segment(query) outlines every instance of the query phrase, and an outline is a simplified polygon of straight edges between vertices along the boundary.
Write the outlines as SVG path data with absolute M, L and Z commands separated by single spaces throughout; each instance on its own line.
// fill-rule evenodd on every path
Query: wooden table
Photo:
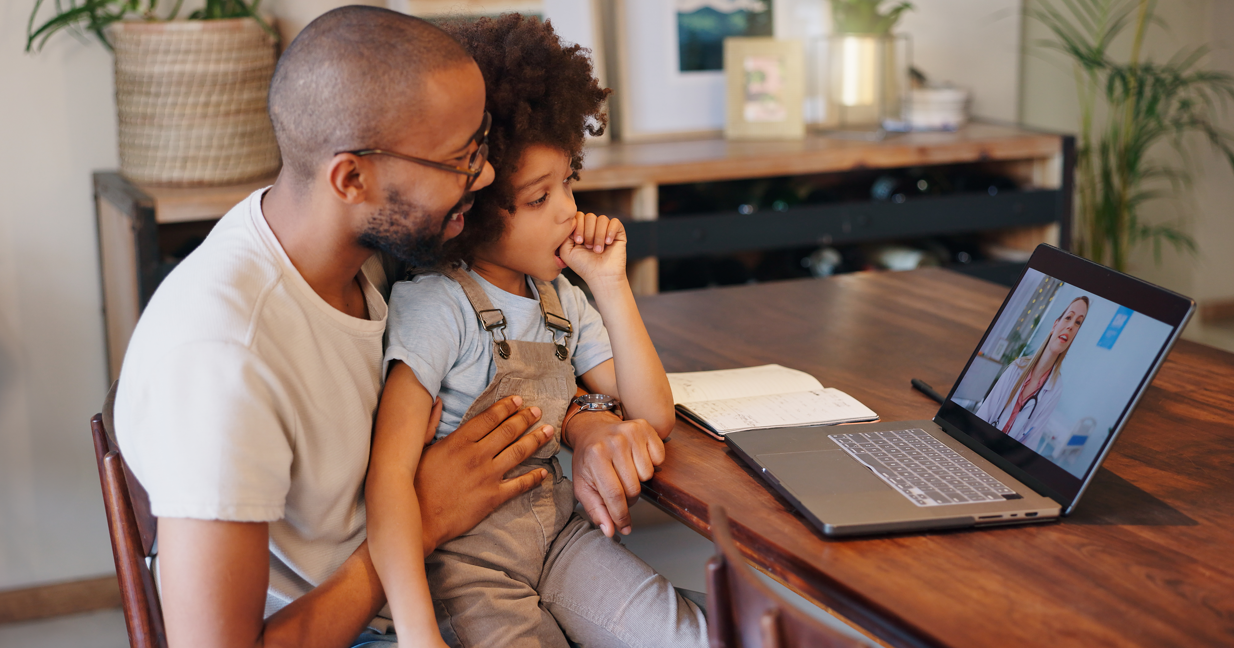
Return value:
M 843 540 L 826 540 L 721 444 L 679 420 L 668 444 L 668 458 L 643 495 L 700 533 L 709 533 L 708 506 L 719 503 L 728 510 L 739 546 L 753 565 L 892 646 L 1230 646 L 1234 640 L 1234 354 L 1180 340 L 1146 394 L 1073 516 L 1053 524 Z M 778 363 L 808 372 L 858 398 L 889 421 L 932 418 L 937 404 L 909 387 L 910 377 L 921 378 L 946 394 L 1007 292 L 1005 288 L 936 268 L 903 273 L 864 274 L 640 297 L 641 312 L 668 371 L 690 371 Z

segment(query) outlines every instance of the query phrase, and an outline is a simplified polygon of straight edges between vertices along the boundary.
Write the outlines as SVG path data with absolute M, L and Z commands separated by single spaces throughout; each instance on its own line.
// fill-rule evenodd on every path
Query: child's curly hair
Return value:
M 563 45 L 550 23 L 518 14 L 508 14 L 495 18 L 483 18 L 473 21 L 451 21 L 441 25 L 475 60 L 486 82 L 486 108 L 493 118 L 488 140 L 488 160 L 497 174 L 494 183 L 476 194 L 474 206 L 467 214 L 463 232 L 445 244 L 446 259 L 472 261 L 476 248 L 499 239 L 506 226 L 502 211 L 514 212 L 514 196 L 509 182 L 525 150 L 531 145 L 545 145 L 567 152 L 575 180 L 581 167 L 585 134 L 600 136 L 608 125 L 604 104 L 611 90 L 601 87 L 594 76 L 588 50 L 578 45 Z

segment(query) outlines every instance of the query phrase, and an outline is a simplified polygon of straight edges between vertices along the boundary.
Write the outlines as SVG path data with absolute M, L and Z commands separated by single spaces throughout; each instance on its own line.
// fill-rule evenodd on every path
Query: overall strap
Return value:
M 463 290 L 469 302 L 476 314 L 482 329 L 489 332 L 493 335 L 495 348 L 501 358 L 506 359 L 510 358 L 510 346 L 506 339 L 504 331 L 506 325 L 506 321 L 501 310 L 494 308 L 487 295 L 476 281 L 472 278 L 468 272 L 460 267 L 453 267 L 441 270 L 443 275 L 457 282 Z
M 568 350 L 566 345 L 573 332 L 572 325 L 564 315 L 556 290 L 552 283 L 533 278 L 539 297 L 539 301 L 546 327 L 552 335 L 556 349 L 558 359 L 565 361 L 568 357 Z M 561 343 L 556 342 L 558 332 L 565 334 Z

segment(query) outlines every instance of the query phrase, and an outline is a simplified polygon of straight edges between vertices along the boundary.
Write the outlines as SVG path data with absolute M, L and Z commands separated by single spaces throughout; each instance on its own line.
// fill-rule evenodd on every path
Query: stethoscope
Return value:
M 1020 409 L 1017 417 L 1017 421 L 1026 422 L 1030 420 L 1038 403 L 1038 396 L 1044 385 L 1028 398 Z M 994 424 L 997 429 L 1002 430 L 1002 418 L 1004 414 L 1009 414 L 1008 409 L 1004 408 Z M 1022 441 L 1027 437 L 1027 430 L 1032 430 L 1022 425 L 1021 429 L 1026 431 L 1017 437 L 1013 436 L 1017 441 Z M 1013 430 L 1008 430 L 1007 434 L 1011 435 Z M 1014 406 L 1010 409 L 1014 412 Z

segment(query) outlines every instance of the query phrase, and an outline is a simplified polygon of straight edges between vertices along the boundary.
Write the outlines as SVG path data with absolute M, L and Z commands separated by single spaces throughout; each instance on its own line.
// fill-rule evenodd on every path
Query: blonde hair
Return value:
M 1047 338 L 1033 355 L 1031 360 L 1016 381 L 1002 409 L 1010 405 L 1028 378 L 1036 368 L 1048 345 L 1049 340 Z M 1069 346 L 1055 360 L 1051 370 L 1050 383 L 1056 382 L 1061 374 L 1061 366 L 1070 348 Z M 1082 301 L 1086 304 L 1086 312 L 1091 304 L 1087 296 L 1079 296 L 1072 300 L 1055 321 L 1055 324 L 1062 318 L 1075 302 Z

